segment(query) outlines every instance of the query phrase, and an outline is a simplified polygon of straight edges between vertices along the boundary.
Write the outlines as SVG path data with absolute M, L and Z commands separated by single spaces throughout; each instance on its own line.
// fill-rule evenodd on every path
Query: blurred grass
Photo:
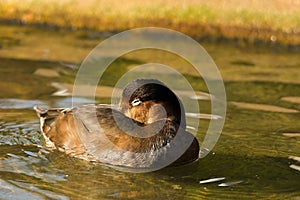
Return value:
M 202 0 L 153 0 L 148 2 L 135 0 L 130 1 L 120 0 L 87 0 L 83 1 L 77 0 L 63 0 L 59 1 L 53 0 L 0 0 L 0 18 L 3 20 L 15 20 L 25 23 L 49 24 L 61 27 L 84 28 L 92 29 L 102 31 L 119 31 L 132 28 L 148 26 L 157 26 L 171 28 L 180 31 L 196 38 L 223 38 L 231 40 L 244 40 L 252 42 L 260 41 L 264 41 L 296 45 L 300 44 L 300 0 L 267 0 L 263 1 L 247 0 L 242 1 L 236 0 L 212 0 L 208 1 Z

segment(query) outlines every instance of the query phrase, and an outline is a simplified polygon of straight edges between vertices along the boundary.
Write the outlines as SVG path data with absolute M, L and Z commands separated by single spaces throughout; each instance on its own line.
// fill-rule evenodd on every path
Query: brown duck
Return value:
M 193 135 L 186 131 L 186 122 L 184 109 L 180 100 L 171 90 L 160 81 L 152 79 L 137 79 L 126 85 L 123 91 L 119 107 L 108 105 L 87 105 L 70 108 L 46 109 L 36 106 L 34 108 L 40 118 L 41 130 L 45 138 L 46 146 L 51 148 L 55 148 L 71 156 L 90 161 L 94 161 L 116 166 L 135 168 L 143 168 L 158 169 L 170 165 L 182 165 L 197 160 L 199 152 L 199 145 L 197 140 Z

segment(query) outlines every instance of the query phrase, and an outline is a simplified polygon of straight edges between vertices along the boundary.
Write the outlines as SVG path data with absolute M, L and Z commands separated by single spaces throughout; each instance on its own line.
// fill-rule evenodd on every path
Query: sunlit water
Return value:
M 91 39 L 88 33 L 46 30 L 30 27 L 2 26 L 0 38 L 0 70 L 1 74 L 0 85 L 1 89 L 0 98 L 0 199 L 296 199 L 300 199 L 300 164 L 299 160 L 300 154 L 300 102 L 296 100 L 300 95 L 299 79 L 300 75 L 300 59 L 293 53 L 282 52 L 287 58 L 280 57 L 281 53 L 265 51 L 249 51 L 229 46 L 207 44 L 208 50 L 215 59 L 224 75 L 228 101 L 228 108 L 225 126 L 221 137 L 212 152 L 208 156 L 189 165 L 142 174 L 122 172 L 105 165 L 90 163 L 66 156 L 62 153 L 45 149 L 39 129 L 39 122 L 31 106 L 39 104 L 55 107 L 66 107 L 72 104 L 69 96 L 53 95 L 57 91 L 66 88 L 53 87 L 53 83 L 72 83 L 78 64 L 101 38 Z M 202 116 L 197 138 L 202 140 L 210 118 Z M 199 103 L 202 112 L 209 114 L 209 102 L 200 98 Z M 118 61 L 118 65 L 131 65 L 141 62 L 129 59 Z M 83 97 L 75 99 L 79 103 L 92 103 L 91 99 Z M 35 75 L 36 69 L 52 69 L 46 73 L 39 72 Z M 195 78 L 190 78 L 194 85 L 202 81 Z M 105 97 L 101 96 L 96 101 L 109 102 Z M 245 54 L 244 59 L 234 57 Z M 39 42 L 41 37 L 45 38 L 43 44 Z M 121 68 L 115 73 L 123 73 Z M 256 58 L 263 55 L 263 60 Z M 198 89 L 206 89 L 200 85 Z M 147 60 L 147 55 L 141 58 Z M 278 73 L 277 81 L 274 77 Z M 285 62 L 289 59 L 291 64 Z M 229 76 L 231 71 L 234 76 Z

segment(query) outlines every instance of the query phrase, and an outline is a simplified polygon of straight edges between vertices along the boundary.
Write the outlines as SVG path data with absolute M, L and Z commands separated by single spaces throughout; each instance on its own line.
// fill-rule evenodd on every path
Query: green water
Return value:
M 299 52 L 291 52 L 275 47 L 258 47 L 245 45 L 202 43 L 216 62 L 224 79 L 228 103 L 226 121 L 221 137 L 212 152 L 208 156 L 189 165 L 142 174 L 137 174 L 119 171 L 103 165 L 90 163 L 69 157 L 60 152 L 46 150 L 43 146 L 43 139 L 39 131 L 39 121 L 31 107 L 36 104 L 45 104 L 51 106 L 70 106 L 70 98 L 51 95 L 58 90 L 51 83 L 73 83 L 77 70 L 76 68 L 93 48 L 108 35 L 84 31 L 53 30 L 49 28 L 41 28 L 29 26 L 0 25 L 0 158 L 1 182 L 0 199 L 295 199 L 300 199 L 300 172 L 292 167 L 300 164 L 290 156 L 300 157 L 300 112 L 300 101 L 284 101 L 284 97 L 300 98 L 300 61 Z M 136 54 L 126 55 L 113 63 L 103 82 L 109 86 L 128 70 L 127 66 L 137 65 L 155 60 L 163 62 L 183 71 L 186 77 L 197 90 L 208 91 L 203 81 L 184 69 L 188 64 L 181 60 L 175 62 L 171 54 L 153 58 L 154 52 L 140 52 Z M 202 119 L 196 137 L 202 142 L 209 120 Z M 209 113 L 210 105 L 208 101 L 198 100 L 202 112 Z M 224 177 L 221 181 L 204 184 L 199 183 L 203 180 Z M 35 74 L 37 69 L 49 69 L 57 74 L 46 73 Z M 236 106 L 233 102 L 261 105 L 254 107 Z M 109 98 L 97 97 L 100 102 L 109 103 Z M 89 99 L 82 97 L 79 102 L 88 102 Z M 233 183 L 226 187 L 222 187 L 221 183 Z M 276 106 L 283 109 L 279 110 L 267 106 Z

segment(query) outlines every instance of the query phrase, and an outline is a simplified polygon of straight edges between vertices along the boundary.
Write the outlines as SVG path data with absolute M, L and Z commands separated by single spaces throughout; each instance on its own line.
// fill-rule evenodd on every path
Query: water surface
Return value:
M 0 25 L 0 138 L 0 164 L 1 178 L 0 199 L 7 199 L 255 199 L 300 199 L 300 173 L 299 169 L 300 145 L 299 139 L 300 127 L 300 105 L 298 100 L 300 96 L 300 63 L 299 52 L 289 52 L 271 48 L 239 47 L 229 44 L 219 44 L 203 43 L 205 47 L 215 60 L 224 78 L 228 101 L 228 106 L 225 126 L 217 145 L 209 155 L 189 165 L 143 174 L 138 174 L 122 172 L 105 165 L 89 163 L 67 156 L 59 152 L 45 149 L 39 129 L 39 121 L 32 108 L 35 103 L 51 107 L 67 107 L 72 104 L 68 94 L 80 63 L 90 50 L 104 38 L 99 34 L 82 31 L 53 30 L 27 26 Z M 178 68 L 198 91 L 201 98 L 193 98 L 199 102 L 201 114 L 210 114 L 210 102 L 206 95 L 207 89 L 202 79 L 196 77 L 187 70 L 188 63 L 182 60 L 174 61 L 174 55 L 164 54 L 153 56 L 155 52 L 145 52 L 141 51 L 126 55 L 113 63 L 103 81 L 109 94 L 110 88 L 121 75 L 134 66 L 155 60 Z M 196 137 L 202 141 L 210 119 L 207 115 L 202 115 Z M 96 102 L 111 103 L 105 94 L 98 94 Z M 83 96 L 75 100 L 80 103 L 90 103 L 94 100 Z M 188 120 L 192 123 L 196 115 L 190 114 Z M 187 112 L 192 112 L 191 108 L 186 107 Z

